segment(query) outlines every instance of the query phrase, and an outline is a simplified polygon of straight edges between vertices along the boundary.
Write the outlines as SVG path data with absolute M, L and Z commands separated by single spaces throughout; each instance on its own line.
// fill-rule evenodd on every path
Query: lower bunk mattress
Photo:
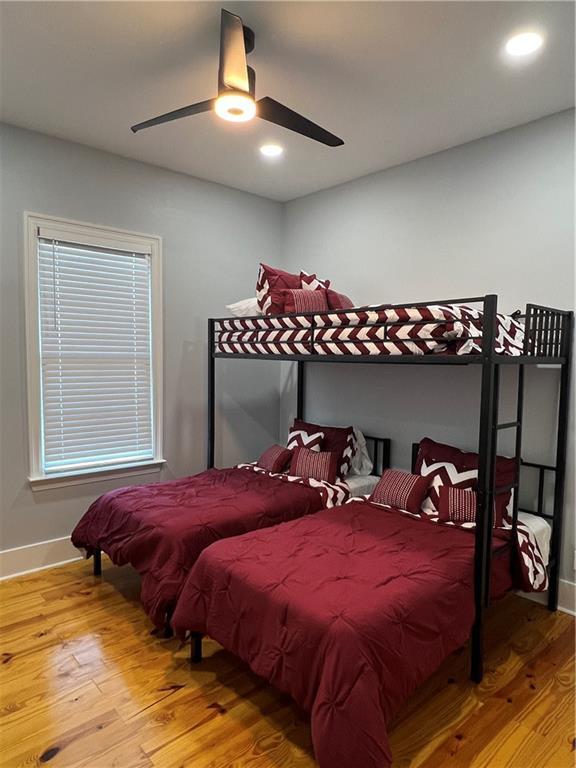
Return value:
M 131 564 L 141 575 L 141 602 L 156 627 L 162 627 L 175 605 L 177 597 L 189 571 L 204 548 L 220 539 L 273 525 L 315 512 L 325 506 L 343 502 L 349 497 L 346 484 L 333 485 L 284 475 L 280 476 L 246 466 L 242 468 L 212 469 L 197 475 L 167 482 L 121 488 L 105 494 L 95 501 L 81 519 L 72 533 L 72 544 L 90 554 L 96 549 L 104 551 L 116 565 Z
M 272 528 L 214 544 L 201 555 L 183 587 L 171 624 L 181 637 L 189 630 L 208 635 L 249 664 L 253 671 L 287 693 L 310 714 L 315 755 L 321 768 L 385 768 L 392 763 L 386 728 L 403 702 L 449 655 L 469 638 L 475 613 L 473 584 L 474 532 L 436 523 L 367 502 L 353 500 L 345 505 Z M 517 547 L 511 545 L 510 531 L 497 531 L 494 536 L 492 595 L 498 597 L 523 580 L 516 576 Z
M 368 307 L 352 309 L 337 313 L 319 313 L 315 315 L 270 316 L 216 320 L 215 326 L 215 352 L 228 354 L 305 355 L 342 355 L 365 356 L 446 354 L 457 355 L 481 354 L 482 349 L 483 311 L 465 305 L 430 305 L 414 307 Z M 524 324 L 508 315 L 498 314 L 496 323 L 495 350 L 497 354 L 518 355 L 523 354 Z

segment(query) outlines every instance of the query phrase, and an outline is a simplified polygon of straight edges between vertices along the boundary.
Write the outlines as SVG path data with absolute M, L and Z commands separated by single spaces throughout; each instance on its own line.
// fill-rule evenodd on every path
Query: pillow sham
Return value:
M 280 289 L 284 288 L 299 289 L 301 286 L 300 276 L 262 263 L 260 265 L 256 286 L 256 294 L 259 308 L 263 314 L 280 314 L 284 311 L 283 306 L 274 303 L 271 293 L 272 289 Z
M 322 426 L 297 419 L 295 419 L 292 429 L 312 434 L 320 431 L 324 433 L 324 441 L 322 445 L 322 450 L 333 452 L 337 454 L 338 461 L 337 478 L 342 479 L 348 474 L 356 448 L 356 444 L 353 427 L 332 427 Z
M 381 504 L 392 506 L 415 514 L 419 513 L 428 488 L 428 478 L 398 470 L 386 469 L 381 478 L 368 500 Z
M 374 465 L 372 460 L 368 451 L 366 440 L 361 430 L 354 426 L 354 432 L 355 448 L 351 462 L 350 474 L 358 476 L 367 476 L 371 475 Z
M 301 288 L 307 291 L 327 290 L 330 286 L 330 280 L 322 280 L 318 278 L 316 274 L 311 274 L 311 275 L 304 271 L 300 271 Z
M 478 468 L 479 458 L 477 453 L 463 451 L 453 446 L 436 442 L 429 438 L 424 438 L 420 443 L 415 468 L 416 472 L 431 479 L 430 487 L 422 508 L 429 513 L 439 511 L 439 490 L 442 485 L 451 485 L 462 489 L 477 490 Z M 510 485 L 516 481 L 516 462 L 514 458 L 496 456 L 495 483 L 496 487 Z M 500 527 L 503 520 L 509 519 L 513 499 L 512 490 L 495 496 L 495 524 Z
M 341 293 L 339 293 L 329 288 L 326 292 L 328 305 L 330 309 L 336 310 L 343 309 L 349 309 L 355 306 L 351 299 L 347 296 Z
M 320 452 L 325 436 L 323 431 L 309 432 L 304 429 L 296 429 L 295 424 L 289 432 L 286 449 L 291 450 L 301 447 L 305 447 L 314 451 Z
M 305 478 L 309 478 L 330 483 L 334 483 L 337 476 L 337 454 L 327 451 L 321 452 L 310 450 L 307 448 L 296 448 L 293 452 L 292 460 L 290 466 L 290 474 L 294 476 Z
M 277 444 L 274 444 L 265 451 L 259 458 L 256 463 L 256 465 L 273 473 L 280 473 L 287 467 L 291 460 L 292 455 L 292 451 L 285 447 Z
M 239 317 L 262 315 L 262 312 L 258 304 L 258 299 L 255 297 L 236 302 L 225 306 L 230 311 L 232 315 Z

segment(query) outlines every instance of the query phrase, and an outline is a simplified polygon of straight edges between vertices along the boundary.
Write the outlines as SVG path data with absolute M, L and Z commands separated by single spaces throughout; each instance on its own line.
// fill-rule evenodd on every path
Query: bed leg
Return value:
M 191 663 L 197 664 L 202 662 L 202 633 L 192 632 L 191 635 Z
M 477 619 L 473 625 L 470 642 L 470 677 L 473 682 L 477 684 L 481 682 L 483 678 L 483 639 L 482 622 Z
M 174 634 L 171 624 L 172 611 L 168 610 L 166 613 L 165 622 L 163 632 L 163 638 L 168 639 L 173 638 Z
M 98 547 L 93 550 L 93 576 L 101 576 L 102 572 L 101 555 L 101 551 Z

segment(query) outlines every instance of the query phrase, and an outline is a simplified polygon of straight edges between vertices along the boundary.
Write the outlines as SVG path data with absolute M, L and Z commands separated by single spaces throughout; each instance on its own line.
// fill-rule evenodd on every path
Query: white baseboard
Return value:
M 81 554 L 72 544 L 69 537 L 60 538 L 7 550 L 0 551 L 0 580 L 41 570 L 81 559 Z M 559 594 L 558 609 L 576 617 L 576 583 L 561 579 L 559 583 Z M 532 593 L 518 592 L 519 595 L 536 602 L 546 604 L 547 600 L 547 592 L 541 593 Z
M 80 553 L 72 544 L 69 537 L 65 537 L 1 551 L 0 552 L 0 580 L 36 571 L 81 559 Z
M 560 579 L 559 584 L 558 607 L 559 610 L 576 617 L 576 583 Z M 547 604 L 548 592 L 534 593 L 517 592 L 519 595 L 526 598 L 542 604 Z

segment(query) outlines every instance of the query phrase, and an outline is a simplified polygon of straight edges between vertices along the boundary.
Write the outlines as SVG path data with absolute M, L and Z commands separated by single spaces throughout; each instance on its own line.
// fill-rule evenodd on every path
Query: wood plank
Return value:
M 138 604 L 139 580 L 129 568 L 114 568 L 104 557 L 102 578 L 93 577 L 90 562 L 79 562 L 0 583 L 1 616 L 0 651 L 0 722 L 1 764 L 13 768 L 47 763 L 66 768 L 314 768 L 309 722 L 289 699 L 255 676 L 245 665 L 210 640 L 205 642 L 205 661 L 199 666 L 189 666 L 187 648 L 174 639 L 164 641 L 151 634 L 152 627 Z M 574 619 L 563 614 L 550 614 L 544 607 L 511 595 L 488 611 L 486 674 L 481 685 L 475 686 L 468 680 L 468 650 L 459 648 L 407 702 L 389 730 L 395 768 L 574 768 Z

